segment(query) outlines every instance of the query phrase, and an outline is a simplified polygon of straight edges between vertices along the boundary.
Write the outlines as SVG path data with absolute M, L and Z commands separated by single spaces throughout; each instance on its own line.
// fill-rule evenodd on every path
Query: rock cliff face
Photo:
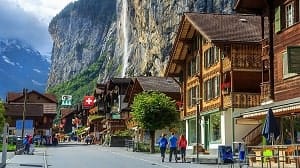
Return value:
M 52 63 L 51 70 L 48 81 L 48 86 L 50 87 L 70 79 L 88 67 L 97 57 L 105 55 L 102 66 L 99 73 L 99 77 L 98 81 L 101 82 L 113 76 L 123 77 L 126 76 L 137 76 L 151 73 L 154 76 L 162 76 L 166 67 L 171 49 L 183 12 L 232 13 L 235 0 L 149 0 L 145 1 L 139 0 L 119 0 L 115 1 L 109 0 L 79 0 L 69 5 L 58 15 L 53 19 L 49 27 L 49 31 L 54 41 L 52 55 Z M 92 3 L 94 5 L 87 5 Z M 84 5 L 89 7 L 82 7 Z M 96 12 L 89 12 L 92 10 Z
M 49 26 L 49 31 L 54 42 L 53 45 L 51 63 L 52 61 L 48 82 L 48 87 L 67 81 L 89 67 L 100 55 L 104 51 L 108 44 L 106 43 L 107 35 L 115 34 L 113 21 L 115 21 L 116 12 L 115 7 L 116 1 L 112 0 L 81 0 L 70 4 L 62 11 L 57 16 L 53 18 Z
M 127 40 L 119 42 L 118 44 L 123 44 L 127 42 L 127 51 L 124 46 L 116 45 L 120 48 L 119 50 L 127 52 L 129 58 L 125 58 L 129 63 L 123 63 L 124 66 L 125 76 L 132 76 L 148 74 L 150 73 L 155 76 L 162 76 L 166 67 L 173 42 L 176 35 L 183 12 L 196 12 L 219 13 L 232 13 L 234 2 L 234 0 L 150 0 L 146 1 L 136 0 L 126 0 L 128 7 L 119 1 L 118 13 L 122 13 L 122 10 L 127 9 L 127 16 L 126 22 Z M 122 30 L 122 26 L 121 25 L 118 34 L 119 36 L 124 37 Z M 121 20 L 121 24 L 124 19 L 118 19 Z M 124 17 L 125 16 L 120 16 L 117 18 Z M 125 38 L 117 38 L 121 40 Z

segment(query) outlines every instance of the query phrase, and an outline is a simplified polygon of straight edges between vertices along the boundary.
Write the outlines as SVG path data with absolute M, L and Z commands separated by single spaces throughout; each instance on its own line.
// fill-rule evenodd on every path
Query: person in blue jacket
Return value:
M 160 149 L 161 156 L 162 162 L 164 162 L 165 154 L 168 143 L 168 141 L 166 137 L 166 134 L 162 134 L 162 135 L 159 140 L 158 142 Z
M 169 162 L 171 162 L 172 158 L 172 154 L 174 153 L 175 160 L 177 163 L 177 137 L 176 137 L 174 132 L 173 131 L 170 137 L 169 136 L 170 145 L 170 149 Z

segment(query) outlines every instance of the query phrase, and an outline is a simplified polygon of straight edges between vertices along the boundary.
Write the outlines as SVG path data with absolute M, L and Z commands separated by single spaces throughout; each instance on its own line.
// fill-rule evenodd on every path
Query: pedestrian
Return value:
M 182 162 L 186 162 L 186 153 L 187 141 L 184 135 L 182 133 L 179 139 L 178 144 L 179 150 L 180 148 L 181 158 Z
M 177 162 L 177 137 L 176 137 L 174 132 L 172 132 L 170 137 L 169 139 L 170 143 L 170 147 L 169 162 L 173 161 L 172 160 L 172 156 L 174 152 L 175 161 Z
M 24 154 L 29 154 L 30 143 L 29 142 L 29 135 L 26 135 L 23 140 L 23 145 L 25 146 L 24 149 Z
M 165 154 L 168 143 L 168 141 L 166 137 L 166 134 L 163 133 L 158 142 L 160 150 L 162 162 L 164 162 Z

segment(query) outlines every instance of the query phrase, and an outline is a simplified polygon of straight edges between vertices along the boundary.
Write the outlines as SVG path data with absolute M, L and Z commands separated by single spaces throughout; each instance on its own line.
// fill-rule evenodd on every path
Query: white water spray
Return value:
M 128 25 L 127 27 L 128 21 L 128 5 L 127 0 L 122 0 L 122 9 L 121 13 L 122 17 L 121 22 L 121 27 L 123 35 L 123 50 L 124 48 L 123 55 L 123 62 L 122 77 L 125 77 L 126 70 L 128 66 L 128 59 L 129 55 L 128 46 Z

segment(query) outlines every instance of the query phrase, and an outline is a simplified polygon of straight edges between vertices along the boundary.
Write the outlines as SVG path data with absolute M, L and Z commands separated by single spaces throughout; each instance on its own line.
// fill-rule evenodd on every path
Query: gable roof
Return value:
M 239 42 L 261 42 L 261 16 L 249 15 L 218 14 L 198 13 L 186 13 L 184 14 L 186 21 L 190 22 L 197 31 L 208 40 L 212 42 L 222 41 Z
M 167 94 L 168 96 L 173 95 L 173 99 L 174 98 L 180 97 L 180 87 L 178 83 L 172 78 L 162 77 L 147 76 L 143 77 L 136 77 L 133 84 L 129 85 L 129 86 L 125 95 L 124 102 L 129 102 L 127 103 L 131 104 L 135 95 L 141 92 L 146 91 L 158 91 Z
M 70 108 L 63 108 L 60 110 L 61 114 L 61 118 L 65 118 L 70 115 L 74 112 L 75 112 L 75 110 Z
M 193 38 L 200 35 L 204 37 L 207 41 L 212 43 L 216 45 L 240 43 L 249 44 L 259 44 L 262 38 L 261 27 L 261 16 L 247 15 L 242 15 L 216 14 L 198 13 L 192 12 L 194 13 L 185 13 L 182 17 L 176 37 L 170 55 L 168 64 L 165 71 L 165 76 L 177 76 L 177 77 L 182 75 L 183 67 L 180 65 L 185 63 L 184 62 L 189 54 L 189 43 L 193 42 Z M 267 23 L 268 23 L 264 17 L 265 30 L 264 34 L 267 35 Z
M 21 99 L 25 98 L 24 97 L 23 93 L 9 92 L 8 92 L 6 100 L 8 103 L 11 102 L 17 101 L 17 100 Z M 27 93 L 27 95 L 32 94 L 37 94 L 53 102 L 53 103 L 57 103 L 57 100 L 55 95 L 53 94 L 48 93 L 42 94 L 34 90 L 31 91 Z
M 180 87 L 178 83 L 177 84 L 173 78 L 160 77 L 148 76 L 146 77 L 136 77 L 136 80 L 140 85 L 144 92 L 145 91 L 157 91 L 165 93 L 180 93 Z
M 237 0 L 237 2 L 234 8 L 236 12 L 243 13 L 254 13 L 260 15 L 266 15 L 268 13 L 267 10 L 263 10 L 269 7 L 267 6 L 270 6 L 269 1 L 261 0 Z M 278 5 L 283 2 L 280 0 L 272 0 L 272 1 L 274 8 L 278 6 Z

